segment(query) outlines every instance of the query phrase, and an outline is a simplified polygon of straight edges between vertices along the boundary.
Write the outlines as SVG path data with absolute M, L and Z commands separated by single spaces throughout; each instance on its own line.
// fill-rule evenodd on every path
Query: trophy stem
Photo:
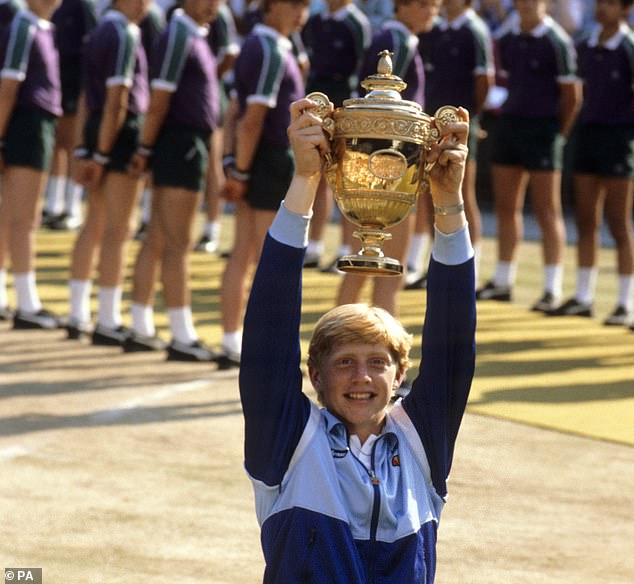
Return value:
M 362 229 L 353 233 L 353 236 L 361 241 L 362 247 L 358 255 L 379 258 L 384 257 L 383 246 L 384 241 L 392 238 L 392 234 L 380 230 L 368 229 Z
M 337 268 L 343 272 L 350 273 L 383 276 L 398 276 L 402 274 L 403 270 L 403 266 L 395 259 L 385 256 L 382 246 L 384 241 L 390 239 L 392 235 L 383 231 L 375 229 L 362 229 L 353 233 L 354 236 L 362 242 L 362 249 L 355 255 L 350 255 L 340 258 L 337 263 Z

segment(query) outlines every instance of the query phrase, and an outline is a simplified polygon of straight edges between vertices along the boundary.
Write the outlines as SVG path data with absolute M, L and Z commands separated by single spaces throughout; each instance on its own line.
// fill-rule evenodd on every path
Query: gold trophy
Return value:
M 306 97 L 319 104 L 314 113 L 322 118 L 324 129 L 332 140 L 331 154 L 327 158 L 325 166 L 326 177 L 333 191 L 335 200 L 344 217 L 360 229 L 353 234 L 363 244 L 359 253 L 339 258 L 337 268 L 345 272 L 375 275 L 401 275 L 404 267 L 395 259 L 385 256 L 382 243 L 392 236 L 384 230 L 396 225 L 405 219 L 416 203 L 419 192 L 428 188 L 427 175 L 433 165 L 426 162 L 426 154 L 432 144 L 440 139 L 439 125 L 459 120 L 456 107 L 444 106 L 438 109 L 433 118 L 423 112 L 420 104 L 401 99 L 400 92 L 408 85 L 399 77 L 392 74 L 391 53 L 386 50 L 381 52 L 376 74 L 366 78 L 361 84 L 368 92 L 365 97 L 346 99 L 342 106 L 331 113 L 332 105 L 325 93 L 313 92 Z

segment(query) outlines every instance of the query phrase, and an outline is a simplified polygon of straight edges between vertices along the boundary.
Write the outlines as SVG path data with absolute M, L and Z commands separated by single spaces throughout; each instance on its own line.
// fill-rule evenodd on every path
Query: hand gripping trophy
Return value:
M 391 53 L 386 50 L 381 52 L 376 74 L 366 78 L 361 84 L 368 92 L 365 97 L 348 99 L 331 114 L 332 106 L 326 94 L 315 92 L 306 97 L 319 105 L 316 112 L 323 120 L 323 127 L 332 140 L 332 154 L 326 159 L 325 172 L 342 215 L 360 229 L 353 234 L 361 241 L 362 247 L 358 253 L 339 258 L 337 268 L 345 272 L 375 275 L 401 275 L 404 267 L 396 260 L 385 256 L 382 243 L 392 235 L 384 230 L 402 222 L 416 203 L 419 193 L 429 188 L 427 176 L 432 167 L 426 161 L 426 154 L 432 144 L 440 139 L 439 124 L 458 121 L 457 108 L 450 106 L 439 107 L 433 118 L 423 112 L 420 104 L 401 99 L 400 93 L 407 85 L 401 78 L 392 74 Z

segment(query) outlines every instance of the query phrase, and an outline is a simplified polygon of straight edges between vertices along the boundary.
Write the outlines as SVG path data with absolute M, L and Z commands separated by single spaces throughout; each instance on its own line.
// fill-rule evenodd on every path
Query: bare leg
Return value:
M 497 222 L 498 242 L 498 261 L 510 262 L 515 261 L 518 246 L 523 237 L 523 221 L 522 212 L 528 175 L 521 167 L 498 165 L 492 165 L 492 178 L 495 197 L 495 206 Z
M 136 207 L 142 187 L 142 181 L 119 172 L 109 172 L 104 179 L 102 190 L 106 197 L 106 222 L 99 262 L 99 286 L 104 287 L 120 287 L 123 277 L 124 262 L 128 244 L 132 233 L 132 219 L 133 211 Z
M 165 303 L 168 308 L 191 306 L 191 301 L 189 285 L 188 253 L 191 248 L 194 218 L 201 198 L 201 193 L 197 193 L 181 188 L 161 187 L 155 189 L 155 195 L 158 199 L 158 204 L 155 208 L 164 238 L 164 243 L 161 266 L 161 274 Z

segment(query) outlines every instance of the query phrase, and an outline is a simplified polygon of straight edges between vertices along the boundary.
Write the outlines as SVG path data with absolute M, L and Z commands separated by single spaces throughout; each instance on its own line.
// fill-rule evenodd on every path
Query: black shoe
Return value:
M 63 231 L 74 230 L 80 227 L 82 222 L 80 218 L 71 215 L 67 213 L 63 213 L 56 217 L 50 219 L 47 224 L 47 227 L 52 230 L 59 230 Z
M 541 298 L 531 307 L 531 311 L 542 312 L 546 314 L 550 313 L 558 308 L 558 299 L 550 292 L 545 292 Z
M 17 309 L 13 316 L 13 329 L 44 329 L 48 330 L 57 329 L 59 326 L 59 322 L 58 317 L 49 311 L 41 309 L 37 312 L 33 313 L 29 313 L 18 310 Z
M 93 331 L 92 326 L 90 322 L 83 322 L 76 319 L 77 318 L 70 317 L 63 326 L 67 332 L 67 339 L 72 340 L 78 340 L 85 336 L 89 336 Z
M 634 317 L 633 313 L 628 311 L 624 306 L 620 305 L 615 309 L 612 314 L 603 321 L 603 324 L 607 326 L 627 326 L 631 325 L 634 321 Z
M 427 275 L 426 273 L 416 279 L 415 280 L 405 284 L 404 290 L 417 290 L 426 289 L 427 285 Z
M 510 302 L 511 298 L 511 288 L 507 286 L 499 286 L 494 283 L 494 281 L 490 280 L 481 288 L 476 291 L 476 300 L 493 300 L 505 302 Z
M 92 344 L 98 346 L 123 346 L 126 339 L 130 334 L 130 329 L 122 325 L 121 325 L 114 329 L 97 324 L 93 331 L 91 339 Z
M 593 311 L 592 304 L 581 303 L 575 298 L 571 298 L 559 306 L 545 313 L 549 316 L 568 316 L 593 317 Z
M 134 239 L 138 241 L 143 241 L 145 237 L 147 230 L 147 223 L 141 223 L 134 236 Z
M 213 362 L 217 360 L 219 355 L 199 340 L 195 341 L 191 344 L 183 343 L 173 339 L 167 347 L 167 360 L 197 362 Z
M 55 215 L 44 209 L 42 212 L 41 217 L 41 221 L 40 223 L 41 227 L 48 227 L 49 224 L 57 218 L 59 217 L 59 215 Z
M 129 336 L 127 336 L 122 345 L 123 351 L 127 353 L 132 352 L 137 352 L 160 351 L 165 350 L 167 346 L 167 343 L 157 336 L 146 336 L 131 330 Z
M 203 235 L 194 247 L 194 251 L 204 252 L 214 254 L 218 252 L 218 242 L 205 235 Z
M 222 352 L 216 359 L 217 364 L 219 370 L 226 370 L 240 367 L 240 354 L 234 352 L 227 349 L 223 347 Z
M 8 307 L 1 307 L 0 310 L 0 321 L 8 321 L 12 319 L 13 317 L 13 311 Z

